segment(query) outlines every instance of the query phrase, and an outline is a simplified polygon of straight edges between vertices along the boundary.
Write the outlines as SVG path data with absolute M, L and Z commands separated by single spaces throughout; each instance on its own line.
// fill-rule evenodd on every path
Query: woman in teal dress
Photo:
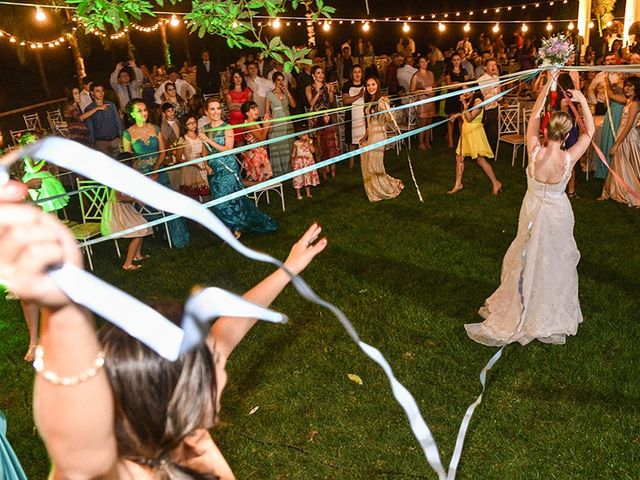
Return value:
M 285 81 L 284 75 L 280 72 L 275 72 L 271 78 L 275 86 L 274 90 L 267 93 L 265 104 L 265 112 L 271 111 L 271 118 L 275 119 L 290 117 L 290 108 L 295 108 L 296 104 L 295 100 L 291 94 Z M 293 138 L 278 141 L 269 145 L 270 161 L 274 176 L 278 176 L 290 171 L 291 155 L 293 142 Z M 272 125 L 269 135 L 270 139 L 276 138 L 293 133 L 293 128 L 291 123 L 287 121 L 275 121 Z
M 621 121 L 624 104 L 609 98 L 609 106 L 604 118 L 599 146 L 610 166 L 612 160 L 609 153 L 615 141 L 616 135 Z M 596 178 L 605 179 L 607 178 L 609 171 L 598 155 L 594 153 L 596 161 L 596 169 L 594 175 Z M 614 93 L 618 94 L 622 94 L 622 84 L 618 85 L 613 85 Z
M 270 216 L 259 210 L 251 200 L 245 196 L 237 198 L 212 207 L 213 213 L 234 232 L 237 237 L 243 232 L 249 232 L 266 233 L 275 231 L 278 227 L 276 223 Z M 203 142 L 203 156 L 232 149 L 234 144 L 234 134 L 231 128 L 223 128 L 228 125 L 222 120 L 222 110 L 220 101 L 214 98 L 209 98 L 205 105 L 205 111 L 210 123 L 204 127 L 205 133 L 201 131 L 198 136 Z M 208 160 L 208 162 L 213 172 L 209 179 L 212 199 L 216 199 L 240 190 L 244 188 L 240 175 L 240 166 L 234 155 L 228 155 Z
M 134 99 L 129 102 L 125 108 L 125 113 L 134 124 L 123 133 L 123 151 L 133 153 L 138 157 L 133 160 L 133 167 L 141 173 L 146 174 L 162 167 L 165 157 L 165 147 L 158 127 L 147 122 L 148 114 L 146 105 L 142 99 Z M 172 245 L 179 249 L 184 247 L 190 242 L 190 236 L 184 218 L 168 221 L 168 226 Z M 172 188 L 167 172 L 163 172 L 149 176 L 167 188 Z

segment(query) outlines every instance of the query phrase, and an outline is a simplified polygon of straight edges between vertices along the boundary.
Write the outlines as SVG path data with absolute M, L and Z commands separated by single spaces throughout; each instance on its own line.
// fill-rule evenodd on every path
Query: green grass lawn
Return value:
M 519 209 L 526 185 L 522 168 L 510 166 L 510 149 L 504 148 L 494 168 L 504 187 L 501 196 L 490 196 L 490 184 L 478 167 L 468 162 L 463 191 L 453 197 L 445 193 L 453 184 L 454 157 L 441 146 L 426 154 L 412 150 L 414 166 L 426 203 L 419 203 L 408 173 L 406 155 L 388 154 L 387 170 L 404 181 L 406 189 L 398 199 L 370 205 L 365 196 L 359 168 L 350 171 L 340 164 L 337 178 L 315 189 L 313 199 L 295 200 L 291 187 L 287 192 L 287 212 L 280 212 L 276 201 L 266 208 L 282 226 L 276 235 L 243 235 L 244 243 L 284 259 L 290 246 L 312 221 L 320 222 L 329 241 L 328 248 L 303 274 L 317 293 L 344 309 L 365 341 L 383 351 L 398 378 L 414 395 L 436 439 L 444 462 L 448 464 L 463 413 L 480 391 L 478 373 L 495 350 L 469 341 L 462 324 L 479 321 L 477 310 L 498 285 L 502 258 L 515 234 Z M 579 199 L 572 200 L 576 220 L 575 235 L 582 257 L 579 267 L 583 324 L 565 346 L 544 345 L 510 346 L 490 374 L 486 394 L 470 425 L 458 479 L 640 479 L 640 381 L 638 376 L 640 289 L 640 211 L 610 202 L 595 202 L 603 182 L 580 178 Z M 292 319 L 288 325 L 258 324 L 233 355 L 229 364 L 229 383 L 223 399 L 222 423 L 213 433 L 238 478 L 305 479 L 434 478 L 380 369 L 361 353 L 331 314 L 304 301 L 289 287 L 273 305 Z M 96 247 L 96 274 L 146 301 L 157 297 L 183 300 L 193 284 L 217 285 L 241 293 L 271 272 L 271 267 L 244 259 L 200 227 L 192 226 L 193 243 L 182 251 L 170 251 L 159 237 L 145 241 L 145 251 L 153 257 L 140 271 L 122 272 L 111 242 Z M 0 301 L 0 408 L 8 414 L 9 437 L 31 480 L 47 478 L 47 455 L 33 425 L 31 406 L 32 367 L 21 360 L 29 341 L 17 302 Z M 348 380 L 350 372 L 362 377 L 363 386 Z

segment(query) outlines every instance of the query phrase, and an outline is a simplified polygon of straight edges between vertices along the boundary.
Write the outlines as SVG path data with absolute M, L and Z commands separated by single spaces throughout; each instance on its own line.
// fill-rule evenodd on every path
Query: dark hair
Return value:
M 88 85 L 92 83 L 93 81 L 90 77 L 86 76 L 81 80 L 82 85 Z
M 185 132 L 188 130 L 187 125 L 187 124 L 191 119 L 198 120 L 197 116 L 191 113 L 189 113 L 185 115 L 179 120 L 184 128 Z
M 73 97 L 73 90 L 75 89 L 79 89 L 78 86 L 74 85 L 69 85 L 65 87 L 64 92 L 69 104 L 73 104 L 75 101 Z
M 379 100 L 382 96 L 380 80 L 377 76 L 372 76 L 367 77 L 365 81 L 365 103 L 375 102 L 375 101 Z M 368 90 L 366 90 L 366 85 L 369 80 L 374 80 L 377 85 L 377 91 L 373 96 L 369 94 Z
M 241 105 L 241 112 L 246 116 L 249 110 L 253 108 L 257 108 L 258 106 L 256 102 L 252 101 L 248 101 Z
M 166 81 L 164 85 L 165 93 L 168 86 L 173 86 L 176 92 L 176 95 L 178 95 L 176 84 L 170 81 Z
M 573 89 L 574 89 L 574 84 L 572 79 L 569 73 L 565 72 L 563 72 L 558 75 L 557 82 L 558 84 L 561 88 L 562 89 L 566 91 Z
M 629 76 L 624 80 L 624 84 L 625 86 L 629 85 L 634 87 L 634 96 L 632 100 L 636 101 L 640 101 L 640 77 L 636 76 Z
M 420 55 L 418 58 L 418 65 L 420 61 L 420 60 L 424 59 L 427 63 L 428 64 L 429 64 L 429 60 L 430 61 L 428 57 L 424 55 Z
M 247 68 L 251 65 L 256 65 L 254 66 L 258 67 L 258 62 L 254 61 L 256 60 L 252 60 L 247 62 L 246 61 L 245 65 Z
M 142 465 L 154 467 L 164 474 L 158 478 L 172 479 L 193 478 L 208 478 L 174 464 L 171 460 L 171 453 L 182 444 L 184 438 L 196 430 L 210 428 L 217 417 L 216 378 L 212 353 L 204 342 L 174 362 L 165 359 L 117 327 L 107 324 L 98 332 L 99 340 L 105 355 L 105 368 L 113 393 L 115 408 L 115 432 L 119 456 Z M 182 308 L 174 302 L 159 302 L 153 307 L 177 325 L 182 317 Z
M 168 102 L 164 102 L 161 106 L 161 109 L 162 113 L 166 113 L 169 109 L 174 109 L 174 105 Z
M 241 83 L 241 90 L 244 91 L 247 87 L 246 81 L 244 75 L 242 71 L 238 69 L 232 69 L 230 75 L 230 83 L 231 89 L 235 88 L 235 84 L 233 78 L 235 74 L 241 75 L 240 76 L 242 80 Z
M 485 67 L 487 66 L 489 62 L 496 62 L 496 66 L 497 64 L 497 59 L 493 57 L 487 57 L 483 62 L 483 66 Z
M 101 87 L 106 90 L 106 87 L 104 83 L 100 81 L 96 81 L 94 82 L 93 82 L 90 88 L 91 91 L 94 91 L 97 87 Z
M 313 75 L 318 71 L 316 70 L 323 70 L 323 72 L 324 72 L 323 68 L 319 65 L 316 65 L 312 67 L 310 72 L 312 76 Z
M 167 75 L 174 73 L 175 73 L 179 75 L 179 73 L 178 69 L 174 66 L 171 66 L 167 68 Z
M 276 80 L 278 77 L 282 77 L 284 80 L 284 75 L 283 73 L 279 71 L 275 71 L 272 75 L 271 79 L 274 84 L 275 84 Z
M 146 105 L 144 101 L 140 98 L 134 98 L 127 103 L 124 109 L 125 118 L 128 122 L 129 126 L 135 124 L 135 120 L 132 115 L 133 114 L 134 106 L 138 104 Z

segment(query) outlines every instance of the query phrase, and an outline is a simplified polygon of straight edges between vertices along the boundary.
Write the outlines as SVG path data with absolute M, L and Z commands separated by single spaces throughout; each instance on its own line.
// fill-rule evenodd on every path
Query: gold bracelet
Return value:
M 55 385 L 70 386 L 76 386 L 81 383 L 85 382 L 97 375 L 100 369 L 104 366 L 105 360 L 105 353 L 102 351 L 99 352 L 94 363 L 94 366 L 76 376 L 62 377 L 50 370 L 45 370 L 44 361 L 44 350 L 42 346 L 38 345 L 35 352 L 35 358 L 33 362 L 33 366 L 37 373 L 41 373 L 44 379 L 45 380 Z

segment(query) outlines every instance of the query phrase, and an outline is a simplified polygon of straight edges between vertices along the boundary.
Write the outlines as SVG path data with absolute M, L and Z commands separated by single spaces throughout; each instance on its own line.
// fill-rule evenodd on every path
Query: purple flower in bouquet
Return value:
M 564 66 L 572 57 L 574 53 L 574 47 L 568 39 L 562 35 L 557 35 L 544 40 L 543 38 L 541 47 L 538 51 L 538 65 L 541 67 L 553 67 L 558 68 Z

